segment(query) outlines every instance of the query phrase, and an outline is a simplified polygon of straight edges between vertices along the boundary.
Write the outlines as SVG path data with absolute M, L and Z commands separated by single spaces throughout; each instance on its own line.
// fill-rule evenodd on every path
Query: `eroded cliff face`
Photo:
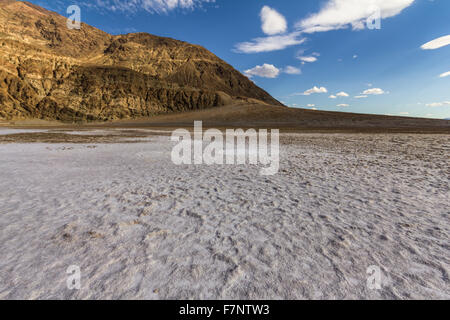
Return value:
M 83 23 L 80 30 L 69 30 L 66 25 L 66 18 L 29 3 L 10 0 L 0 0 L 0 119 L 20 119 L 33 118 L 71 122 L 147 117 L 157 114 L 208 108 L 231 104 L 237 101 L 256 100 L 268 104 L 281 104 L 232 67 L 204 48 L 184 42 L 143 33 L 113 36 Z

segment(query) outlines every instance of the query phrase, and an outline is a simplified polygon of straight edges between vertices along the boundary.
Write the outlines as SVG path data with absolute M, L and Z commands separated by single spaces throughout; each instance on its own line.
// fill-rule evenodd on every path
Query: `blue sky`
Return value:
M 100 0 L 82 1 L 66 0 L 30 1 L 67 16 L 66 9 L 69 5 L 78 4 L 82 11 L 82 21 L 113 34 L 136 32 L 146 32 L 202 45 L 250 77 L 258 85 L 289 106 L 323 110 L 412 116 L 436 118 L 450 118 L 450 0 L 436 0 L 270 0 Z

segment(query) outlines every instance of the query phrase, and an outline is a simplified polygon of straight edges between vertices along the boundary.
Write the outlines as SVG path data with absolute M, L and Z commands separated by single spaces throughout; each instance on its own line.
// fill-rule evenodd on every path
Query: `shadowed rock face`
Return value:
M 70 122 L 79 121 L 107 120 L 146 117 L 159 114 L 208 108 L 249 101 L 277 105 L 281 104 L 232 67 L 204 48 L 184 42 L 141 33 L 113 36 L 83 23 L 80 30 L 69 30 L 66 25 L 66 18 L 29 3 L 10 0 L 0 0 L 0 119 L 20 119 L 35 118 Z

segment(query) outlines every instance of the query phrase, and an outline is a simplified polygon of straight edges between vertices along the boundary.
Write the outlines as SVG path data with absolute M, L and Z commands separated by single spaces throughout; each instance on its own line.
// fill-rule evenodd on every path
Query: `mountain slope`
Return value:
M 0 0 L 0 119 L 22 119 L 33 118 L 68 121 L 107 120 L 146 117 L 159 114 L 216 107 L 235 103 L 256 102 L 274 105 L 281 104 L 231 66 L 204 48 L 184 42 L 142 33 L 113 36 L 83 23 L 80 30 L 69 30 L 66 25 L 66 18 L 30 3 L 10 0 Z

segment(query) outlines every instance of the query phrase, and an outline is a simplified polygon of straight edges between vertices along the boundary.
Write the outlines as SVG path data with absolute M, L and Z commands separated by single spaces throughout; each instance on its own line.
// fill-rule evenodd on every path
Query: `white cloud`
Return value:
M 369 97 L 366 95 L 360 95 L 353 97 L 356 99 L 361 99 Z
M 354 56 L 353 54 L 353 59 L 357 59 L 358 57 L 359 56 L 355 54 Z
M 214 3 L 216 0 L 98 0 L 93 3 L 88 4 L 92 6 L 113 11 L 118 11 L 131 12 L 135 13 L 141 10 L 144 10 L 151 13 L 166 13 L 173 10 L 178 9 L 193 9 L 197 7 L 201 7 L 202 3 Z
M 400 112 L 399 115 L 408 115 L 411 113 L 407 112 Z
M 357 30 L 364 28 L 366 20 L 374 15 L 379 9 L 380 17 L 383 19 L 395 16 L 402 12 L 406 8 L 412 4 L 415 0 L 329 0 L 318 13 L 313 14 L 297 23 L 296 27 L 306 33 L 321 32 L 346 28 L 350 26 Z
M 314 52 L 309 55 L 305 55 L 305 51 L 304 49 L 300 49 L 297 53 L 296 58 L 301 61 L 302 61 L 303 66 L 306 63 L 312 63 L 317 61 L 319 56 L 320 56 L 320 53 Z
M 350 97 L 348 96 L 350 95 L 345 92 L 340 92 L 335 95 L 338 97 Z
M 287 74 L 296 75 L 301 74 L 301 69 L 291 66 L 286 66 L 283 70 L 283 72 Z
M 319 87 L 315 86 L 312 88 L 307 90 L 302 94 L 305 95 L 310 95 L 316 93 L 326 93 L 329 91 L 324 87 Z
M 438 102 L 426 104 L 427 107 L 437 107 L 448 106 L 450 105 L 450 101 L 445 101 L 441 102 Z
M 300 61 L 305 62 L 312 63 L 317 61 L 317 58 L 314 56 L 300 56 L 296 58 L 300 60 Z
M 349 104 L 338 104 L 337 107 L 349 107 Z
M 285 35 L 281 35 L 266 37 L 262 37 L 253 39 L 252 41 L 239 43 L 235 47 L 235 51 L 241 53 L 252 53 L 269 52 L 273 51 L 282 50 L 288 47 L 301 44 L 307 40 L 304 38 L 300 38 L 301 32 L 294 32 Z
M 254 76 L 255 76 L 267 78 L 276 78 L 280 74 L 280 70 L 276 67 L 274 65 L 268 64 L 264 64 L 261 66 L 257 66 L 251 69 L 249 69 L 243 72 L 249 77 Z
M 440 74 L 440 76 L 438 77 L 443 78 L 449 76 L 450 76 L 450 71 Z
M 260 14 L 263 32 L 269 36 L 255 38 L 250 41 L 242 42 L 235 45 L 234 51 L 240 53 L 253 53 L 268 52 L 282 50 L 288 47 L 301 44 L 307 40 L 301 37 L 301 32 L 297 31 L 297 32 L 286 33 L 288 27 L 285 17 L 274 9 L 268 6 L 264 6 L 261 11 Z M 184 0 L 188 2 L 192 0 Z
M 432 50 L 440 48 L 445 46 L 450 45 L 450 35 L 446 35 L 446 36 L 441 37 L 433 40 L 421 46 L 421 49 L 426 50 Z
M 274 35 L 286 32 L 287 28 L 287 23 L 285 17 L 275 10 L 265 5 L 262 9 L 260 14 L 263 32 L 268 35 Z
M 307 107 L 315 107 L 315 104 L 308 104 Z
M 349 97 L 349 93 L 348 95 L 347 93 L 342 91 L 343 92 L 340 92 L 335 95 L 330 95 L 329 98 L 331 99 L 335 99 L 339 97 Z
M 372 89 L 368 89 L 364 91 L 363 91 L 362 95 L 380 95 L 385 94 L 387 93 L 383 90 L 379 88 L 370 88 Z

